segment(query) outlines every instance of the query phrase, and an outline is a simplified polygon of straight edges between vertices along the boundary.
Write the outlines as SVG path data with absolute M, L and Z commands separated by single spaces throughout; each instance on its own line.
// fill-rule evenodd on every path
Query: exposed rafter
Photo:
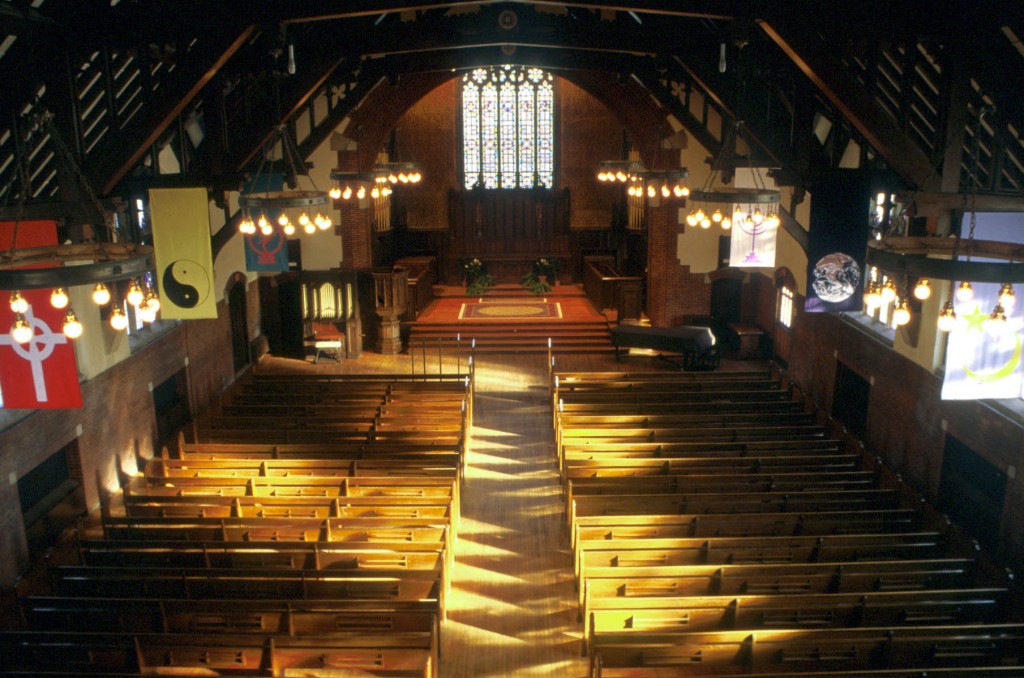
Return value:
M 883 111 L 869 95 L 835 61 L 828 47 L 806 23 L 806 19 L 798 27 L 797 20 L 786 20 L 761 21 L 760 25 L 765 32 L 792 60 L 828 99 L 872 145 L 893 169 L 911 184 L 926 189 L 938 187 L 939 177 L 929 158 L 899 127 L 896 121 Z
M 154 101 L 147 106 L 142 118 L 105 141 L 103 150 L 96 153 L 103 160 L 89 171 L 95 186 L 101 186 L 101 194 L 107 194 L 136 164 L 191 101 L 253 33 L 254 27 L 250 25 L 235 31 L 228 30 L 201 43 L 189 60 L 184 72 L 177 75 L 172 85 L 158 95 L 162 105 Z

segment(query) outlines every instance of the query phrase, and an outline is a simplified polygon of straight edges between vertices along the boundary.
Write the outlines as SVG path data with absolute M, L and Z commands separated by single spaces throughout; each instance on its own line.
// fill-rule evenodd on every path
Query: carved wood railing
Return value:
M 395 262 L 395 268 L 405 268 L 408 272 L 407 316 L 410 321 L 416 319 L 419 315 L 433 299 L 433 287 L 436 281 L 436 258 L 432 256 L 422 256 L 420 257 L 403 257 Z
M 642 279 L 639 277 L 619 275 L 614 266 L 614 256 L 593 255 L 584 257 L 583 274 L 583 286 L 588 297 L 598 310 L 615 309 L 619 323 L 626 319 L 640 318 L 642 311 Z

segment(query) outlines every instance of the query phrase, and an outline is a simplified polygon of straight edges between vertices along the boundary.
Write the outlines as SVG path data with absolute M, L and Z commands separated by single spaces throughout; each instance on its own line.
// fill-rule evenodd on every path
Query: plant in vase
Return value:
M 542 257 L 534 262 L 531 271 L 521 279 L 521 284 L 536 295 L 543 294 L 552 291 L 553 285 L 557 283 L 559 270 L 557 259 Z
M 485 293 L 488 288 L 494 285 L 494 279 L 487 271 L 486 265 L 477 258 L 463 261 L 463 263 L 467 295 L 481 295 Z

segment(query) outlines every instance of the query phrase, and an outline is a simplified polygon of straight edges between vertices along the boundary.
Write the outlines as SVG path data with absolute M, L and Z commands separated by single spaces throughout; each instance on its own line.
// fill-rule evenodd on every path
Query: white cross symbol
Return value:
M 33 330 L 33 338 L 25 344 L 17 343 L 9 333 L 0 334 L 0 345 L 10 345 L 16 354 L 23 359 L 30 362 L 36 398 L 37 402 L 48 402 L 48 397 L 43 370 L 43 364 L 52 353 L 56 344 L 67 344 L 67 337 L 61 333 L 53 333 L 45 321 L 33 316 L 31 304 L 25 313 L 26 320 Z

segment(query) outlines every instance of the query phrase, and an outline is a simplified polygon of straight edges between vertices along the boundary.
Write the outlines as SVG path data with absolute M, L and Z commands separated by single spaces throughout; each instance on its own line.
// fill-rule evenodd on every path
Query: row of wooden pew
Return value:
M 472 417 L 472 382 L 465 374 L 427 379 L 400 375 L 259 375 L 236 386 L 215 409 L 182 432 L 176 449 L 148 462 L 78 534 L 74 562 L 55 562 L 20 595 L 20 630 L 0 633 L 0 671 L 3 675 L 84 674 L 296 675 L 314 671 L 319 674 L 437 677 L 440 658 L 440 630 L 446 611 L 458 524 L 465 434 Z
M 584 654 L 590 654 L 590 676 L 733 675 L 854 676 L 883 675 L 1024 675 L 1024 626 L 1016 609 L 1019 598 L 1010 578 L 986 565 L 975 545 L 928 507 L 898 476 L 858 449 L 766 372 L 638 373 L 561 373 L 553 375 L 551 406 L 579 594 Z

